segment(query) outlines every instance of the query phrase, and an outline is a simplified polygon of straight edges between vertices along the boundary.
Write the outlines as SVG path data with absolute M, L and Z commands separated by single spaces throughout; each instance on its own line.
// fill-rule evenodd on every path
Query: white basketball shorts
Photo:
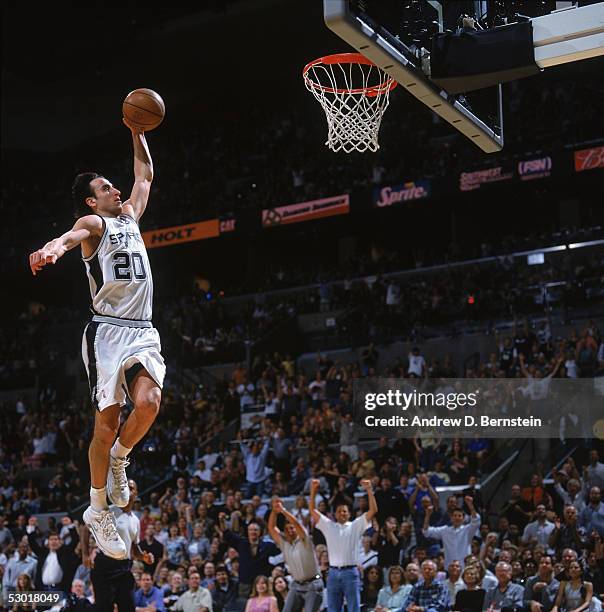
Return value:
M 111 317 L 95 316 L 85 328 L 82 343 L 82 355 L 88 376 L 92 403 L 100 411 L 114 404 L 124 405 L 129 394 L 126 378 L 126 371 L 138 362 L 162 389 L 166 368 L 161 353 L 161 347 L 159 335 L 156 329 L 146 322 L 148 326 L 135 326 L 138 322 L 121 321 L 117 324 L 102 321 L 114 319 Z

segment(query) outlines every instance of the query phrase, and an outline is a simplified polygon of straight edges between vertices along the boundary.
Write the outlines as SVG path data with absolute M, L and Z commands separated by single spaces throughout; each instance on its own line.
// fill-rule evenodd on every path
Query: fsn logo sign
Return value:
M 550 176 L 552 167 L 552 161 L 551 157 L 547 156 L 545 157 L 520 161 L 518 164 L 518 173 L 521 180 L 529 180 L 548 177 Z

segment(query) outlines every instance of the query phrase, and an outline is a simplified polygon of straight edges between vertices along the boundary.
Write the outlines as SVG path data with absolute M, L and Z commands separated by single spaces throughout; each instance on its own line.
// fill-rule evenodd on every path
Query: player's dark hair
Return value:
M 95 196 L 94 192 L 90 184 L 95 178 L 102 178 L 102 175 L 95 172 L 85 172 L 77 175 L 74 180 L 72 187 L 72 195 L 74 206 L 74 214 L 76 218 L 78 218 L 86 214 L 90 213 L 90 208 L 86 203 L 86 198 Z

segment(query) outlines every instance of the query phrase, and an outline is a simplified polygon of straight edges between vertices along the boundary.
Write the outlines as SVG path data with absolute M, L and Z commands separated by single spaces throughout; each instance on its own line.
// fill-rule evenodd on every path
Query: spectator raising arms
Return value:
M 367 493 L 369 500 L 369 510 L 352 522 L 349 521 L 350 511 L 347 505 L 339 505 L 335 510 L 336 521 L 335 522 L 320 513 L 315 507 L 315 498 L 320 485 L 319 480 L 313 480 L 311 484 L 310 499 L 310 511 L 313 520 L 326 539 L 330 565 L 327 582 L 328 604 L 328 612 L 341 612 L 344 597 L 346 597 L 348 612 L 359 612 L 361 583 L 358 567 L 359 563 L 360 542 L 364 531 L 369 528 L 371 522 L 378 510 L 370 480 L 362 480 L 361 485 Z
M 480 516 L 476 511 L 472 497 L 467 496 L 463 499 L 471 512 L 470 524 L 463 524 L 464 520 L 464 513 L 461 508 L 454 510 L 451 517 L 451 526 L 431 527 L 429 524 L 431 515 L 434 509 L 432 505 L 428 506 L 425 515 L 423 533 L 425 537 L 442 540 L 444 549 L 444 558 L 445 566 L 448 567 L 451 562 L 455 560 L 463 561 L 467 555 L 471 553 L 471 543 L 472 539 L 477 532 L 480 526 Z
M 303 610 L 307 612 L 317 612 L 320 608 L 323 597 L 323 586 L 316 557 L 313 548 L 312 541 L 303 525 L 289 512 L 284 508 L 282 502 L 276 497 L 273 501 L 272 510 L 269 518 L 268 531 L 274 541 L 283 553 L 285 561 L 293 579 L 284 606 L 286 612 L 299 612 Z M 277 526 L 277 517 L 281 513 L 287 520 L 282 533 Z

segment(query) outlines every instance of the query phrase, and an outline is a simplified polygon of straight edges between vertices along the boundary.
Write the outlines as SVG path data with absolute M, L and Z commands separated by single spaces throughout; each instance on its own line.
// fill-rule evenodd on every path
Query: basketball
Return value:
M 165 105 L 160 95 L 151 89 L 143 88 L 139 88 L 129 93 L 124 100 L 122 107 L 123 116 L 138 127 L 143 128 L 145 132 L 152 130 L 159 126 L 163 120 L 165 113 Z

